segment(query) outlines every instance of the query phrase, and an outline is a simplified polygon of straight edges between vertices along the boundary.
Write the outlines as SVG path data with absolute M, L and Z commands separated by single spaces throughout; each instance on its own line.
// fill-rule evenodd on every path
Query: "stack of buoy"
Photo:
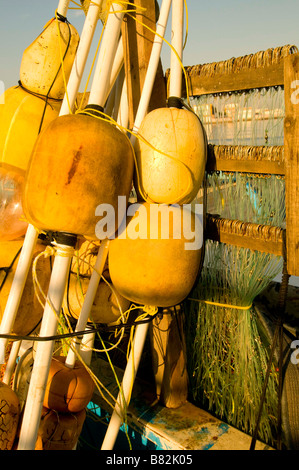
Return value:
M 191 110 L 181 108 L 181 101 L 173 98 L 168 100 L 168 107 L 155 110 L 146 115 L 139 129 L 139 137 L 136 141 L 135 148 L 137 164 L 136 189 L 140 202 L 134 215 L 128 218 L 127 227 L 110 243 L 109 258 L 109 269 L 112 282 L 120 294 L 133 302 L 160 307 L 170 307 L 182 302 L 191 290 L 198 274 L 202 252 L 202 221 L 197 213 L 192 212 L 188 206 L 193 201 L 203 182 L 207 152 L 206 138 L 200 120 Z M 191 239 L 185 236 L 184 227 L 200 241 L 191 247 Z M 136 229 L 137 225 L 141 237 L 137 236 Z
M 6 90 L 2 98 L 3 103 L 0 107 L 0 264 L 0 318 L 1 320 L 7 302 L 28 225 L 28 222 L 23 215 L 22 196 L 25 175 L 37 137 L 59 114 L 67 80 L 72 68 L 79 40 L 79 36 L 75 28 L 61 15 L 57 14 L 45 27 L 42 32 L 24 52 L 21 64 L 19 84 Z M 33 277 L 29 272 L 11 333 L 25 337 L 37 331 L 43 315 L 43 308 L 36 295 Z M 12 390 L 9 384 L 0 383 L 0 399 L 1 403 L 0 418 L 0 450 L 12 449 L 17 436 L 21 413 L 17 392 Z M 51 270 L 50 259 L 41 257 L 36 266 L 35 274 L 43 291 L 47 291 Z M 31 271 L 36 258 L 47 246 L 39 239 L 35 247 L 30 269 Z
M 136 168 L 134 180 L 135 187 L 140 204 L 131 210 L 126 226 L 110 244 L 109 257 L 109 269 L 112 282 L 121 295 L 135 303 L 157 307 L 171 307 L 182 302 L 192 289 L 199 270 L 202 251 L 202 222 L 198 214 L 190 210 L 189 206 L 197 194 L 203 182 L 207 153 L 207 144 L 203 127 L 198 117 L 190 109 L 186 109 L 181 99 L 181 83 L 182 69 L 172 61 L 170 94 L 174 89 L 177 94 L 169 97 L 167 107 L 156 109 L 146 114 L 140 122 L 134 123 L 138 134 L 135 142 Z M 178 45 L 182 49 L 183 2 L 178 2 L 173 8 L 173 24 L 172 39 L 174 48 Z M 194 242 L 191 247 L 192 236 Z

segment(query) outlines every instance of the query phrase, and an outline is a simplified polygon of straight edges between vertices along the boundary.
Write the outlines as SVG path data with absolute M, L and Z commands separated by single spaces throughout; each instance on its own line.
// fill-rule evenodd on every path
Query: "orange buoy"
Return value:
M 173 107 L 156 109 L 147 114 L 141 123 L 138 133 L 140 137 L 136 139 L 135 146 L 138 174 L 136 174 L 135 183 L 136 190 L 144 200 L 154 203 L 177 204 L 187 204 L 193 200 L 201 187 L 204 175 L 207 155 L 207 145 L 204 130 L 198 117 L 192 111 Z
M 200 265 L 202 246 L 202 226 L 199 217 L 183 206 L 172 206 L 145 203 L 138 205 L 132 205 L 139 209 L 129 219 L 126 227 L 115 239 L 110 241 L 109 256 L 109 271 L 113 284 L 121 295 L 133 302 L 145 305 L 160 307 L 167 307 L 176 305 L 182 301 L 190 292 L 196 279 Z
M 59 116 L 55 121 L 51 122 L 45 131 L 41 134 L 37 140 L 25 180 L 25 187 L 23 195 L 23 210 L 28 221 L 38 229 L 72 233 L 96 240 L 95 229 L 98 218 L 96 214 L 97 207 L 102 204 L 107 204 L 115 210 L 115 231 L 118 225 L 118 196 L 124 196 L 128 200 L 132 184 L 134 163 L 133 156 L 133 149 L 127 136 L 107 121 L 83 114 Z
M 20 407 L 18 398 L 16 393 L 7 385 L 1 382 L 0 383 L 0 450 L 11 450 L 13 447 L 14 441 L 17 433 L 20 415 Z
M 77 413 L 85 409 L 91 398 L 94 390 L 95 385 L 90 375 L 84 366 L 80 361 L 76 361 L 75 365 L 72 369 L 65 365 L 65 357 L 61 356 L 53 356 L 50 367 L 46 389 L 44 399 L 44 407 L 63 413 Z

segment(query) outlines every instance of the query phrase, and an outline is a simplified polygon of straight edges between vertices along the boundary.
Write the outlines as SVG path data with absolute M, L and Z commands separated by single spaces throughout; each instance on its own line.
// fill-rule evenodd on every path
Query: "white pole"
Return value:
M 95 265 L 90 280 L 83 304 L 77 323 L 75 331 L 83 331 L 86 327 L 91 309 L 95 296 L 101 277 L 106 261 L 108 255 L 109 245 L 109 240 L 103 240 L 100 245 L 99 251 L 97 256 Z M 78 352 L 80 347 L 80 343 L 79 338 L 72 341 L 70 349 L 65 362 L 66 366 L 73 368 L 75 363 L 76 357 L 76 351 Z M 90 335 L 86 335 L 87 339 Z
M 148 330 L 148 323 L 144 323 L 136 327 L 136 331 L 134 337 L 133 344 L 126 367 L 121 385 L 122 389 L 118 395 L 116 404 L 110 420 L 106 434 L 102 445 L 101 450 L 112 450 L 114 446 L 120 427 L 123 421 L 123 414 L 124 406 L 128 406 L 133 385 L 140 361 Z
M 97 104 L 104 107 L 108 95 L 107 95 L 110 83 L 110 78 L 115 56 L 117 49 L 124 12 L 120 11 L 120 6 L 114 2 L 110 8 L 109 15 L 103 37 L 92 84 L 89 100 L 89 104 Z
M 173 47 L 177 53 L 181 61 L 183 56 L 184 13 L 184 0 L 173 0 L 172 7 L 172 39 L 171 43 Z M 171 50 L 170 74 L 169 91 L 169 97 L 176 97 L 180 98 L 182 93 L 182 68 L 178 58 L 175 53 Z
M 70 2 L 70 0 L 60 0 L 57 8 L 57 12 L 61 15 L 65 17 L 66 17 Z
M 37 345 L 34 363 L 29 386 L 27 398 L 25 406 L 19 441 L 18 450 L 34 450 L 36 442 L 43 404 L 44 397 L 54 345 L 54 340 L 48 341 L 39 341 Z M 40 337 L 51 336 L 55 335 L 57 331 L 58 317 L 60 313 L 72 256 L 74 253 L 74 249 L 67 245 L 58 245 L 53 266 L 51 278 L 48 291 L 47 302 L 45 306 L 41 328 Z
M 15 369 L 17 359 L 21 344 L 21 340 L 17 341 L 14 341 L 9 357 L 8 361 L 6 365 L 5 370 L 3 377 L 2 382 L 8 385 L 10 385 L 11 379 Z
M 158 67 L 162 46 L 163 39 L 165 34 L 171 4 L 172 0 L 163 0 L 161 6 L 160 13 L 156 28 L 156 32 L 160 36 L 156 35 L 153 44 L 151 54 L 145 79 L 141 96 L 134 123 L 133 132 L 138 132 L 139 127 L 147 112 Z M 132 134 L 131 139 L 132 145 L 134 145 L 136 138 Z
M 117 48 L 114 60 L 109 83 L 108 90 L 107 89 L 105 103 L 120 73 L 124 63 L 123 45 L 122 38 L 120 38 Z
M 69 114 L 69 102 L 74 103 L 76 99 L 86 64 L 87 59 L 98 20 L 99 11 L 104 0 L 94 0 L 90 4 L 86 17 L 82 31 L 75 59 L 68 82 L 67 89 L 67 95 L 65 94 L 60 111 L 60 115 L 65 115 Z
M 7 300 L 0 327 L 0 334 L 10 334 L 13 328 L 22 295 L 27 278 L 38 236 L 37 230 L 31 225 L 29 225 L 25 236 L 24 241 L 15 273 L 12 283 L 9 295 Z M 2 365 L 5 361 L 5 351 L 8 340 L 0 337 L 0 362 Z

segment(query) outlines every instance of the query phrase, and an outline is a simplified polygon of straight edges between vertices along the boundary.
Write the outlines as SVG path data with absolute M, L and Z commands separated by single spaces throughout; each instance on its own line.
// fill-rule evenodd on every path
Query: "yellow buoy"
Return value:
M 35 142 L 40 130 L 45 128 L 49 123 L 58 116 L 62 101 L 48 100 L 48 102 L 44 99 L 27 92 L 19 86 L 9 88 L 4 95 L 5 104 L 0 106 L 0 166 L 8 168 L 17 169 L 25 171 L 27 167 Z
M 141 137 L 136 139 L 135 148 L 139 178 L 135 182 L 136 189 L 144 200 L 156 203 L 175 204 L 173 203 L 183 204 L 190 203 L 195 197 L 203 181 L 207 155 L 207 145 L 204 130 L 198 117 L 190 110 L 169 107 L 156 109 L 147 114 L 141 124 L 138 132 Z
M 74 257 L 70 274 L 65 302 L 66 307 L 65 310 L 69 312 L 74 318 L 78 318 L 80 314 L 88 287 L 90 279 L 96 260 L 99 247 L 99 244 L 89 242 L 85 241 L 79 250 L 78 257 Z M 120 295 L 112 284 L 109 273 L 108 264 L 107 262 L 103 272 L 103 276 L 107 282 L 101 279 L 91 308 L 89 321 L 96 323 L 110 324 L 118 320 L 121 315 L 127 311 L 131 302 Z
M 67 83 L 72 68 L 80 38 L 75 28 L 68 21 L 61 21 L 55 18 L 48 22 L 41 34 L 35 39 L 31 45 L 26 48 L 23 54 L 20 70 L 20 80 L 23 86 L 32 92 L 55 99 L 62 99 L 65 92 L 65 83 Z
M 199 217 L 183 206 L 173 206 L 143 203 L 139 205 L 132 205 L 138 208 L 134 215 L 130 217 L 125 229 L 114 239 L 110 241 L 109 256 L 109 271 L 113 284 L 122 296 L 136 303 L 159 307 L 167 307 L 177 305 L 188 295 L 196 279 L 200 265 L 202 245 L 202 225 Z M 130 215 L 130 206 L 127 213 Z
M 134 160 L 132 146 L 127 136 L 107 121 L 83 114 L 61 116 L 51 123 L 37 140 L 25 180 L 25 187 L 23 195 L 23 210 L 28 221 L 36 227 L 45 230 L 68 232 L 89 237 L 96 240 L 95 227 L 99 219 L 96 215 L 97 207 L 102 204 L 107 204 L 115 210 L 115 221 L 117 229 L 118 205 L 118 196 L 124 196 L 128 199 L 132 184 Z
M 0 404 L 1 402 L 0 411 L 0 450 L 12 450 L 15 438 L 17 433 L 20 414 L 20 407 L 18 398 L 16 393 L 7 385 L 1 382 L 0 383 Z
M 13 334 L 25 336 L 33 332 L 37 327 L 42 319 L 43 311 L 43 307 L 39 302 L 35 292 L 35 287 L 33 282 L 32 269 L 32 264 L 27 278 L 17 314 L 13 328 Z M 18 257 L 23 244 L 23 239 L 20 239 L 12 241 L 0 242 L 0 321 L 2 317 L 10 291 L 16 268 L 18 261 Z M 36 276 L 45 294 L 47 291 L 51 270 L 50 258 L 41 257 L 38 261 L 36 267 Z M 38 242 L 35 248 L 34 258 L 46 248 L 42 243 Z

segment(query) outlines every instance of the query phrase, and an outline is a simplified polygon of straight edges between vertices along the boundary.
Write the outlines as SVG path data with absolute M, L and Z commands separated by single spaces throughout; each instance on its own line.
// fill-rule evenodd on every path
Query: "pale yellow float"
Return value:
M 55 99 L 62 99 L 65 93 L 65 83 L 67 83 L 73 64 L 80 38 L 75 28 L 70 23 L 61 21 L 54 18 L 47 23 L 44 29 L 36 39 L 24 51 L 21 63 L 20 72 L 20 80 L 23 86 L 30 91 L 42 95 Z
M 149 202 L 171 204 L 177 203 L 182 204 L 190 203 L 195 197 L 202 185 L 205 169 L 207 154 L 207 145 L 204 130 L 198 117 L 192 112 L 186 109 L 172 108 L 159 108 L 150 112 L 143 120 L 138 131 L 140 138 L 136 138 L 135 149 L 138 172 L 135 179 L 135 187 L 141 198 Z

